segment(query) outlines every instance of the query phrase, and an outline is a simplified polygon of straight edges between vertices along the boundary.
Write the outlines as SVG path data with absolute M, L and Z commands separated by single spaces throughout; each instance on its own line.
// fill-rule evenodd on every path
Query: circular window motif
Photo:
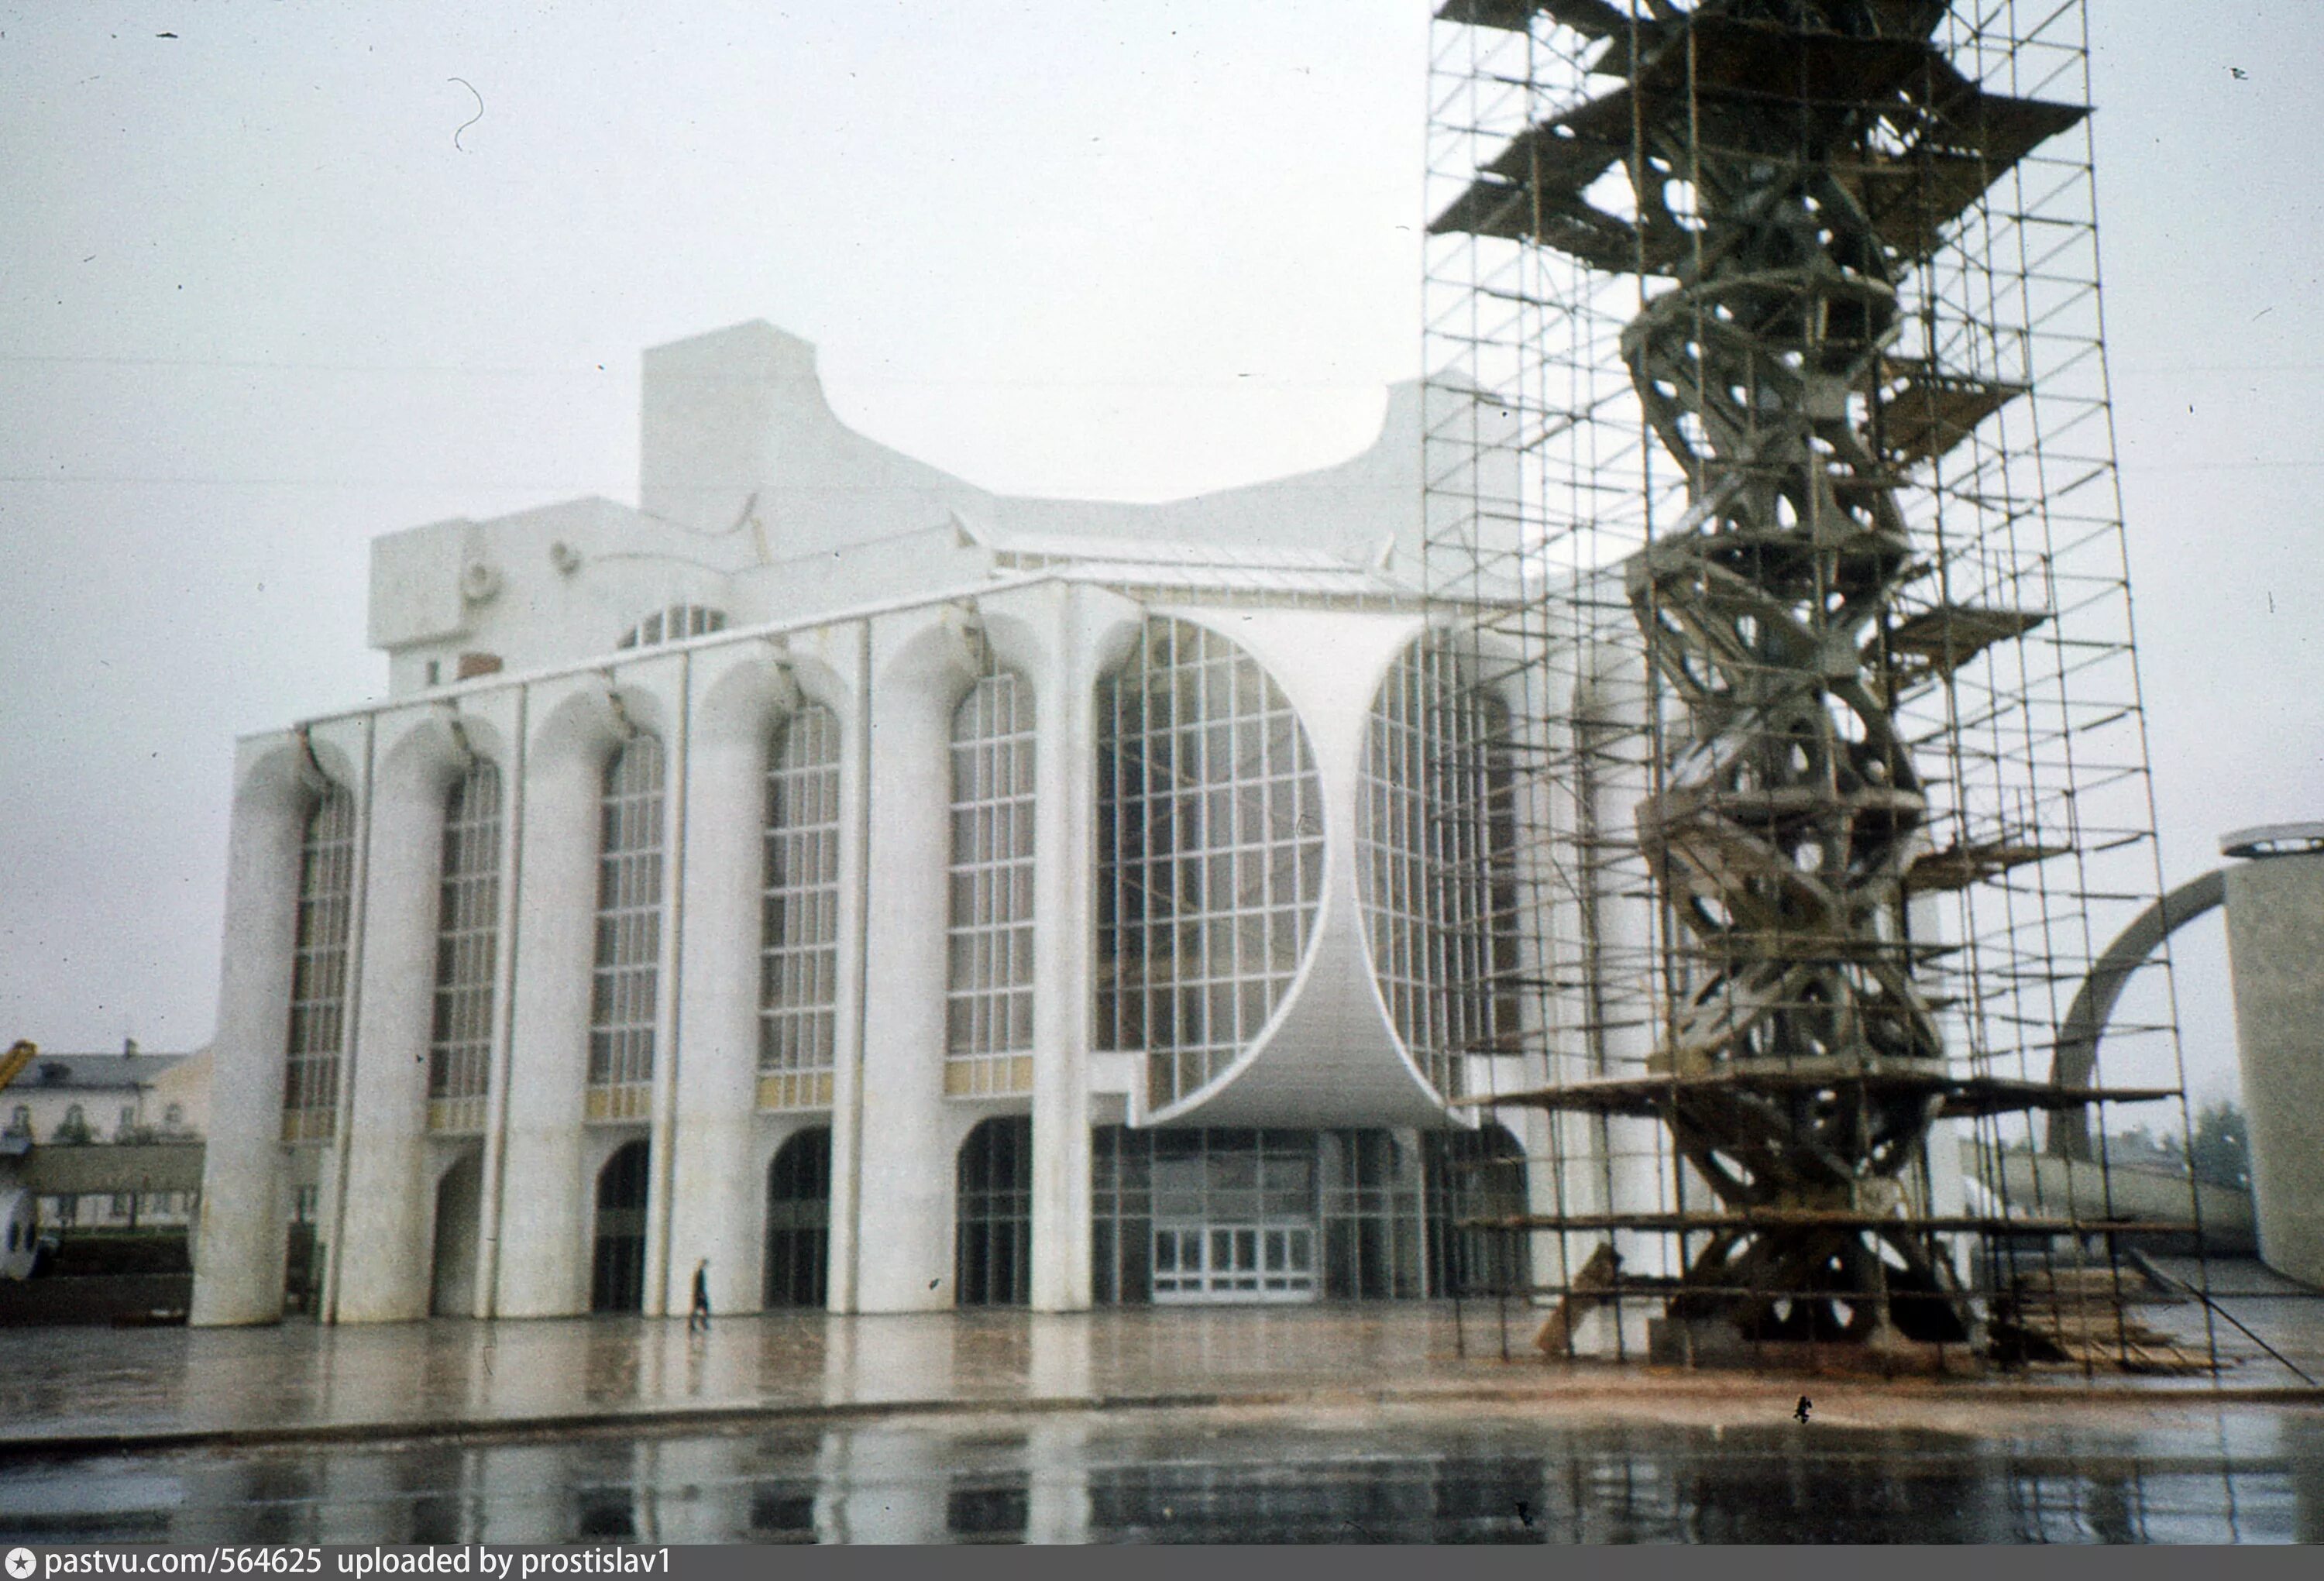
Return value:
M 1461 1054 L 1499 1052 L 1517 1030 L 1513 981 L 1517 964 L 1513 787 L 1500 703 L 1473 680 L 1473 669 L 1442 636 L 1431 635 L 1407 648 L 1392 667 L 1370 711 L 1357 801 L 1358 893 L 1371 962 L 1397 1034 L 1441 1098 L 1461 1096 Z
M 1226 639 L 1189 622 L 1148 620 L 1129 658 L 1099 685 L 1096 1046 L 1148 1054 L 1149 1105 L 1159 1109 L 1194 1093 L 1224 1072 L 1274 1014 L 1306 952 L 1319 905 L 1323 854 L 1321 786 L 1311 748 L 1287 700 L 1253 658 Z

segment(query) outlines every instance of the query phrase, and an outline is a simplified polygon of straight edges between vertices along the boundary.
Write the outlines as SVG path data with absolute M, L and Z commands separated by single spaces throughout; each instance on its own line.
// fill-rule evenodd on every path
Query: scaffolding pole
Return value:
M 2130 1301 L 2169 1296 L 2116 1256 L 2137 1234 L 2200 1236 L 2199 1203 L 2139 1231 L 2118 1210 L 2105 1138 L 2116 1105 L 2187 1106 L 2174 1013 L 2111 1031 L 2102 1070 L 2060 1084 L 2057 1027 L 2108 940 L 2162 893 L 2104 354 L 2082 0 L 1446 0 L 1431 28 L 1425 454 L 1427 587 L 1494 729 L 1458 749 L 1492 787 L 1496 885 L 1527 926 L 1474 989 L 1508 1008 L 1467 1098 L 1526 1159 L 1521 1181 L 1471 1197 L 1471 1233 L 1502 1236 L 1503 1292 L 1551 1309 L 1547 1349 L 1691 1361 L 1857 1355 L 1892 1367 L 2050 1360 L 2092 1369 L 2216 1371 L 2217 1335 L 2164 1340 L 2123 1314 Z M 2065 1201 L 2013 1189 L 2004 1156 L 2034 1149 L 2043 1112 L 2098 1137 Z

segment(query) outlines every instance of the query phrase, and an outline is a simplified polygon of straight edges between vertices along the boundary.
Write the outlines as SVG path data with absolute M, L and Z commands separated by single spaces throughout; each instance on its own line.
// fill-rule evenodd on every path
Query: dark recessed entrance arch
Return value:
M 962 1144 L 957 1161 L 955 1293 L 958 1305 L 1023 1306 L 1029 1302 L 1031 1121 L 1028 1117 L 1013 1117 L 984 1120 L 974 1127 Z
M 765 1306 L 821 1308 L 827 1304 L 828 1226 L 831 1171 L 831 1131 L 826 1127 L 814 1127 L 794 1135 L 776 1153 L 768 1171 L 765 1233 L 763 1300 Z
M 638 1312 L 642 1310 L 646 1216 L 650 1160 L 650 1144 L 640 1139 L 622 1145 L 607 1160 L 597 1179 L 592 1272 L 591 1310 L 595 1312 Z

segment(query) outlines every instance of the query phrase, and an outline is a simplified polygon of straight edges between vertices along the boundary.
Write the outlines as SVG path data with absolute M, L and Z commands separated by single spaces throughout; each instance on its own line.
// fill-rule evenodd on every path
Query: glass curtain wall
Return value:
M 444 818 L 436 976 L 429 1059 L 428 1124 L 433 1133 L 475 1135 L 484 1128 L 489 1083 L 500 896 L 502 781 L 497 767 L 479 759 L 450 788 Z
M 1503 709 L 1463 677 L 1461 656 L 1448 640 L 1433 635 L 1408 648 L 1391 668 L 1370 712 L 1358 797 L 1359 895 L 1371 960 L 1399 1037 L 1442 1097 L 1463 1096 L 1462 1057 L 1511 1048 L 1517 1030 L 1515 977 L 1517 967 L 1513 792 Z
M 827 1108 L 832 1100 L 837 990 L 840 826 L 840 742 L 837 719 L 828 708 L 812 704 L 798 709 L 779 727 L 770 746 L 765 804 L 758 1105 L 764 1109 Z
M 287 1042 L 281 1135 L 286 1142 L 326 1142 L 333 1137 L 341 1052 L 344 1047 L 356 816 L 354 796 L 342 787 L 331 786 L 309 813 L 303 835 L 294 940 L 294 962 Z
M 1282 1301 L 1418 1297 L 1428 1291 L 1424 1241 L 1423 1182 L 1418 1150 L 1409 1136 L 1379 1129 L 1101 1128 L 1093 1136 L 1093 1298 L 1101 1304 Z
M 659 741 L 650 734 L 633 735 L 607 766 L 602 804 L 600 882 L 586 1104 L 586 1118 L 595 1122 L 637 1121 L 649 1117 L 656 1046 L 658 991 L 664 885 L 664 754 Z
M 1295 977 L 1311 938 L 1323 880 L 1323 820 L 1320 782 L 1307 740 L 1286 697 L 1254 660 L 1228 639 L 1185 620 L 1149 619 L 1126 662 L 1102 683 L 1099 694 L 1096 1047 L 1148 1055 L 1148 1103 L 1158 1110 L 1193 1095 L 1225 1071 L 1264 1028 Z
M 995 670 L 980 678 L 957 706 L 952 725 L 947 1024 L 945 1091 L 960 1097 L 1029 1093 L 1032 1087 L 1034 969 L 1035 710 L 1031 684 L 1013 671 Z

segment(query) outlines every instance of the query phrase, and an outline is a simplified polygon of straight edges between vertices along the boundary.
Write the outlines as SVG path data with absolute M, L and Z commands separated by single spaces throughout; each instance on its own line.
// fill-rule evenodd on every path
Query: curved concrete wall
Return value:
M 2270 1267 L 2310 1284 L 2324 1285 L 2324 854 L 2286 854 L 2242 862 L 2226 870 L 2226 906 L 2239 1056 L 2246 1110 L 2259 1251 Z
M 1391 665 L 1424 628 L 1416 616 L 1356 616 L 1343 611 L 1244 611 L 1171 608 L 1155 611 L 1207 626 L 1242 646 L 1280 687 L 1306 734 L 1320 779 L 1324 822 L 1322 895 L 1308 955 L 1268 1026 L 1222 1078 L 1191 1098 L 1157 1112 L 1157 1119 L 1203 1125 L 1392 1126 L 1440 1126 L 1447 1121 L 1445 1108 L 1397 1035 L 1372 969 L 1357 895 L 1355 808 L 1370 708 Z

